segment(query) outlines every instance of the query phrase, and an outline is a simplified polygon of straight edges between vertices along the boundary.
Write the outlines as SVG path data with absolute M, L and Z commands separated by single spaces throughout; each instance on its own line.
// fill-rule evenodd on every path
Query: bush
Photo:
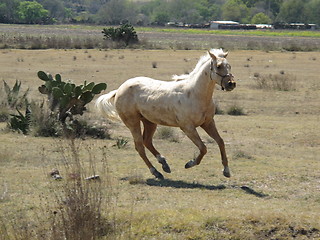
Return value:
M 128 143 L 128 140 L 123 138 L 117 138 L 116 140 L 116 144 L 113 146 L 117 146 L 118 149 L 122 149 L 126 147 Z
M 18 114 L 10 114 L 10 119 L 8 123 L 9 126 L 12 130 L 21 132 L 26 135 L 29 131 L 31 123 L 31 113 L 30 108 L 28 103 L 26 103 L 26 109 L 25 114 L 23 114 L 17 109 Z
M 83 120 L 74 120 L 71 125 L 72 130 L 73 128 L 74 135 L 75 137 L 82 138 L 85 136 L 87 136 L 98 139 L 110 139 L 110 133 L 103 127 L 92 126 L 85 121 Z
M 61 155 L 61 161 L 56 168 L 48 172 L 48 190 L 41 193 L 40 198 L 40 204 L 30 209 L 30 213 L 22 211 L 12 220 L 10 220 L 0 214 L 0 239 L 28 239 L 41 240 L 45 239 L 52 240 L 74 239 L 81 240 L 108 239 L 119 239 L 116 230 L 116 221 L 110 217 L 114 214 L 112 209 L 112 197 L 114 194 L 111 184 L 107 168 L 107 160 L 105 149 L 102 149 L 102 161 L 98 161 L 101 157 L 98 158 L 91 148 L 86 149 L 73 140 L 62 142 L 59 152 Z M 51 179 L 53 171 L 57 173 L 61 176 L 60 181 Z M 43 163 L 49 156 L 43 152 Z M 83 153 L 87 150 L 87 157 L 83 157 Z
M 16 81 L 13 87 L 12 88 L 8 85 L 6 81 L 3 80 L 5 95 L 6 95 L 4 100 L 3 98 L 2 101 L 5 101 L 4 105 L 5 104 L 11 108 L 12 109 L 19 107 L 20 108 L 24 105 L 25 101 L 26 101 L 29 90 L 28 88 L 24 93 L 22 93 L 21 88 L 21 81 L 16 80 Z
M 74 119 L 74 115 L 82 115 L 86 109 L 85 105 L 92 101 L 93 97 L 97 94 L 106 89 L 106 84 L 102 83 L 96 84 L 92 82 L 87 84 L 85 81 L 83 85 L 77 86 L 69 82 L 63 82 L 59 74 L 54 77 L 41 71 L 37 75 L 45 83 L 39 87 L 40 93 L 46 94 L 49 101 L 44 101 L 39 104 L 32 101 L 29 103 L 26 98 L 28 91 L 21 95 L 21 82 L 17 81 L 12 89 L 4 80 L 4 89 L 6 94 L 1 94 L 0 103 L 0 120 L 8 121 L 8 127 L 13 130 L 26 134 L 32 133 L 34 136 L 51 137 L 67 136 L 74 138 L 82 138 L 86 136 L 102 139 L 109 139 L 110 135 L 106 128 L 93 126 L 82 120 Z M 16 109 L 16 113 L 9 114 L 13 111 L 12 107 Z
M 102 216 L 102 209 L 105 209 L 104 203 L 109 204 L 108 195 L 106 197 L 106 188 L 110 187 L 108 184 L 108 179 L 101 180 L 99 175 L 96 175 L 96 159 L 89 149 L 89 166 L 85 167 L 85 161 L 82 160 L 79 151 L 79 147 L 74 140 L 71 140 L 66 149 L 62 150 L 64 166 L 65 165 L 63 182 L 62 186 L 56 187 L 54 188 L 55 196 L 55 216 L 51 223 L 52 225 L 51 236 L 59 237 L 57 239 L 77 239 L 81 240 L 92 239 L 98 239 L 104 236 L 112 234 L 114 230 L 111 224 L 109 224 L 107 219 Z M 106 169 L 102 169 L 105 178 L 109 178 L 106 174 Z M 96 178 L 88 178 L 88 175 L 92 175 Z M 107 157 L 103 154 L 105 159 Z
M 173 128 L 167 127 L 160 127 L 159 129 L 158 127 L 157 133 L 157 137 L 160 139 L 165 140 L 169 140 L 171 142 L 179 142 L 178 136 L 177 135 Z
M 275 74 L 261 75 L 259 73 L 255 73 L 254 75 L 254 79 L 256 83 L 256 87 L 259 89 L 273 90 L 284 91 L 291 91 L 296 89 L 296 77 L 290 74 L 284 74 L 286 73 L 282 70 L 279 74 Z
M 244 115 L 245 115 L 243 108 L 240 107 L 236 105 L 231 106 L 228 110 L 227 113 L 229 115 L 239 116 Z
M 115 42 L 123 42 L 127 46 L 130 44 L 139 42 L 138 41 L 138 37 L 136 32 L 134 28 L 131 24 L 125 23 L 127 24 L 122 24 L 120 27 L 116 28 L 111 27 L 109 28 L 104 28 L 102 32 L 104 34 L 105 38 L 106 39 L 110 39 Z

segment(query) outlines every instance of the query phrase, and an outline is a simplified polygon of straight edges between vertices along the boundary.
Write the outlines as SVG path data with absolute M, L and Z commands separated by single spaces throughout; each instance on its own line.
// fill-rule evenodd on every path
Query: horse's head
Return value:
M 224 52 L 220 49 L 216 49 L 208 52 L 211 58 L 211 62 L 210 69 L 211 70 L 210 77 L 215 80 L 221 86 L 223 90 L 230 91 L 231 91 L 236 87 L 236 83 L 234 79 L 234 77 L 231 73 L 231 67 L 226 58 L 228 54 L 228 52 Z

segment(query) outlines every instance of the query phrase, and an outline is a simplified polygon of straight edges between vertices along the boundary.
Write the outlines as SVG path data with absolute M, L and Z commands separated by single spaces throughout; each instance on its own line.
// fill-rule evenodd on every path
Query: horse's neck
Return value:
M 200 100 L 204 100 L 205 102 L 210 101 L 211 101 L 212 97 L 214 91 L 215 81 L 211 79 L 210 75 L 211 73 L 209 69 L 210 68 L 209 63 L 203 67 L 203 71 L 196 75 L 189 81 L 188 82 L 190 87 L 194 93 L 196 98 L 200 98 Z

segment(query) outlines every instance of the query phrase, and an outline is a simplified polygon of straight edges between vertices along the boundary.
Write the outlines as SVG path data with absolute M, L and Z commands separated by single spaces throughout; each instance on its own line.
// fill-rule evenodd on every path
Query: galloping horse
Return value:
M 224 177 L 231 177 L 223 139 L 220 136 L 217 130 L 213 119 L 215 111 L 215 107 L 212 98 L 216 83 L 224 90 L 229 91 L 233 90 L 236 86 L 233 75 L 230 73 L 231 67 L 226 59 L 228 52 L 225 52 L 221 49 L 211 49 L 205 56 L 201 57 L 193 71 L 189 75 L 173 76 L 173 81 L 161 81 L 146 77 L 138 77 L 127 80 L 117 89 L 99 97 L 96 102 L 96 107 L 110 119 L 121 119 L 131 132 L 134 140 L 135 148 L 148 167 L 150 171 L 156 178 L 163 179 L 163 175 L 157 171 L 147 157 L 145 151 L 145 146 L 155 156 L 165 172 L 170 173 L 170 168 L 165 159 L 155 148 L 153 144 L 152 139 L 158 125 L 162 125 L 174 127 L 179 127 L 199 149 L 200 152 L 197 157 L 186 163 L 185 168 L 189 168 L 200 164 L 203 157 L 207 152 L 207 148 L 202 141 L 196 129 L 199 126 L 205 130 L 209 136 L 213 138 L 217 143 L 219 147 L 223 166 L 224 166 L 223 173 Z M 141 131 L 141 121 L 144 127 L 143 134 Z

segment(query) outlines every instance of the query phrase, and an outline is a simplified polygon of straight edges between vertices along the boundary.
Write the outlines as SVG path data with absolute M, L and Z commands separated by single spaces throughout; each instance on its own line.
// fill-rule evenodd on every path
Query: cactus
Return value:
M 48 74 L 42 71 L 38 71 L 38 77 L 45 82 L 45 83 L 38 88 L 39 92 L 43 94 L 47 94 L 49 99 L 51 99 L 51 110 L 54 110 L 56 106 L 59 106 L 59 119 L 64 123 L 67 117 L 71 115 L 75 115 L 80 114 L 81 116 L 86 109 L 85 105 L 91 102 L 96 94 L 100 94 L 107 87 L 106 83 L 102 83 L 96 84 L 93 82 L 88 83 L 84 80 L 84 84 L 77 86 L 75 84 L 68 82 L 63 82 L 60 74 L 56 74 L 54 78 L 51 74 Z

